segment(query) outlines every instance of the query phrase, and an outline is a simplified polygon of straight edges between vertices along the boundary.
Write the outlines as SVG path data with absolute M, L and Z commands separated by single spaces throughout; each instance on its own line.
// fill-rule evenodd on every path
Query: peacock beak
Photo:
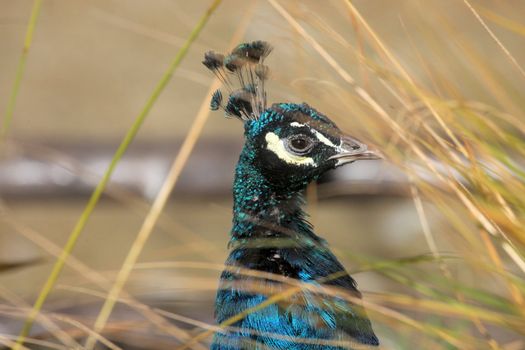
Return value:
M 375 150 L 369 150 L 368 146 L 357 140 L 349 136 L 345 136 L 341 138 L 341 143 L 337 149 L 337 153 L 329 158 L 331 160 L 336 160 L 336 167 L 359 160 L 368 160 L 383 159 L 382 155 L 379 151 Z

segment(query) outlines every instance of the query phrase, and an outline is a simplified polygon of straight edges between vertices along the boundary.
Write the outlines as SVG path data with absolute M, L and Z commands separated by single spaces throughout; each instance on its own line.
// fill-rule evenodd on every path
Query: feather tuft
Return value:
M 224 60 L 224 66 L 232 73 L 237 71 L 241 68 L 247 63 L 246 59 L 240 56 L 233 54 L 229 54 Z
M 212 98 L 210 102 L 210 109 L 216 111 L 214 110 L 218 110 L 222 105 L 222 98 L 223 100 L 222 92 L 218 89 L 213 93 Z
M 252 103 L 254 96 L 252 92 L 245 89 L 239 89 L 230 94 L 225 110 L 226 114 L 235 116 L 243 120 L 248 120 L 253 119 L 253 110 Z
M 222 93 L 218 90 L 214 93 L 210 102 L 210 108 L 213 110 L 224 109 L 227 116 L 235 116 L 244 121 L 258 118 L 266 108 L 267 102 L 267 95 L 265 89 L 265 80 L 267 80 L 269 75 L 269 69 L 263 62 L 273 49 L 266 41 L 252 41 L 254 42 L 243 43 L 237 46 L 231 53 L 224 55 L 211 51 L 206 52 L 202 63 L 216 75 L 228 90 L 229 94 L 227 102 L 224 107 Z M 240 89 L 235 90 L 235 86 L 240 86 Z
M 264 41 L 256 41 L 249 43 L 244 43 L 237 46 L 232 52 L 232 54 L 237 56 L 246 58 L 252 62 L 258 62 L 262 61 L 271 53 L 272 49 L 271 45 Z
M 203 64 L 211 71 L 215 71 L 217 70 L 223 66 L 224 59 L 224 55 L 217 53 L 213 51 L 209 51 L 205 53 Z

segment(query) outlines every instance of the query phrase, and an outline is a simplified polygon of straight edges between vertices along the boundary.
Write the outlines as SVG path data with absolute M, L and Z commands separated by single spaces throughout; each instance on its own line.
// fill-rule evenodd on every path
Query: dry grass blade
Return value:
M 55 337 L 66 346 L 70 348 L 76 348 L 81 346 L 69 335 L 65 332 L 54 322 L 45 315 L 40 315 L 40 323 Z M 26 302 L 17 295 L 12 293 L 4 287 L 0 286 L 0 297 L 7 301 L 17 308 L 25 309 L 29 309 L 31 307 Z
M 508 58 L 511 62 L 518 70 L 525 79 L 525 71 L 519 64 L 515 58 L 494 33 L 488 26 L 478 13 L 472 6 L 468 0 L 462 0 L 465 4 L 473 14 L 487 32 L 500 48 Z
M 197 141 L 209 115 L 209 97 L 220 85 L 219 79 L 215 79 L 210 88 L 184 141 L 178 154 L 175 159 L 165 180 L 150 210 L 145 219 L 141 228 L 126 257 L 121 269 L 117 275 L 115 283 L 110 291 L 106 300 L 95 322 L 94 329 L 98 332 L 102 331 L 110 315 L 116 300 L 128 278 L 145 244 L 153 230 L 185 165 Z M 244 34 L 250 20 L 252 11 L 248 11 L 244 17 L 232 39 L 230 46 L 234 46 Z M 90 337 L 86 342 L 86 349 L 91 350 L 95 343 Z M 221 1 L 216 1 L 211 8 L 214 9 Z M 194 348 L 203 348 L 199 345 L 194 345 Z
M 3 335 L 0 334 L 0 344 L 2 344 L 10 348 L 15 348 L 15 346 L 17 346 L 15 341 L 11 340 L 10 337 Z M 22 345 L 22 346 L 17 347 L 21 350 L 30 350 L 30 349 Z
M 122 350 L 122 349 L 104 337 L 99 334 L 95 333 L 88 327 L 74 319 L 66 315 L 50 313 L 46 313 L 45 316 L 46 317 L 54 322 L 59 322 L 63 324 L 68 324 L 81 331 L 82 335 L 83 334 L 93 335 L 102 344 L 108 348 L 112 350 Z M 24 309 L 13 307 L 9 307 L 0 305 L 0 314 L 11 316 L 17 318 L 24 318 L 31 309 Z M 69 349 L 79 349 L 82 347 L 80 345 L 71 347 L 71 346 L 66 347 Z M 36 319 L 38 321 L 42 320 L 42 314 L 39 314 Z M 72 333 L 69 331 L 65 331 L 63 332 Z M 20 348 L 24 348 L 23 344 Z
M 249 330 L 243 330 L 246 334 L 259 336 L 260 335 L 273 338 L 272 339 L 290 341 L 299 344 L 317 345 L 336 346 L 353 349 L 370 349 L 370 347 L 355 342 L 347 341 L 329 340 L 287 336 L 276 333 L 247 329 Z M 199 328 L 217 332 L 226 333 L 231 331 L 235 332 L 241 330 L 237 327 L 221 327 L 209 324 L 173 313 L 158 309 L 155 310 L 163 315 L 176 321 L 182 322 Z
M 468 304 L 462 295 L 459 302 L 448 299 L 444 301 L 428 299 L 417 299 L 407 296 L 397 297 L 392 294 L 372 296 L 368 299 L 374 299 L 378 302 L 385 303 L 394 302 L 398 305 L 418 305 L 419 312 L 437 314 L 453 315 L 472 319 L 479 323 L 478 318 L 492 323 L 503 324 L 507 322 L 520 323 L 515 315 L 507 315 Z M 266 295 L 276 302 L 288 298 L 288 287 L 295 287 L 297 293 L 301 290 L 306 290 L 323 295 L 340 296 L 344 294 L 344 298 L 352 302 L 358 302 L 355 298 L 336 287 L 314 285 L 287 278 L 279 275 L 253 270 L 244 269 L 236 267 L 224 266 L 224 269 L 247 277 L 252 277 L 279 282 L 271 288 L 267 283 L 259 284 L 255 282 L 246 284 L 242 283 L 236 287 L 255 293 Z M 197 262 L 180 262 L 154 262 L 138 264 L 136 268 L 146 269 L 169 268 L 178 268 L 182 267 L 194 269 L 206 269 L 223 270 L 220 265 L 209 264 Z M 371 310 L 379 312 L 385 312 L 392 317 L 404 319 L 407 324 L 414 326 L 414 323 L 391 310 L 386 309 L 377 303 L 371 303 L 365 299 L 364 303 Z M 240 314 L 220 326 L 229 330 L 228 326 L 250 313 L 270 305 L 265 303 L 250 311 Z M 200 340 L 204 339 L 218 329 L 206 327 L 209 331 L 198 336 Z M 323 283 L 336 278 L 339 274 L 334 274 L 318 282 Z M 488 334 L 486 335 L 494 348 L 498 348 L 498 344 L 492 340 Z M 371 268 L 376 271 L 381 271 L 380 265 Z M 476 326 L 482 327 L 480 331 L 486 331 L 481 323 Z M 451 276 L 446 279 L 451 282 Z
M 516 33 L 520 35 L 525 36 L 525 26 L 522 25 L 505 17 L 495 13 L 486 8 L 482 7 L 478 5 L 477 12 L 490 21 L 508 30 Z
M 278 292 L 274 294 L 264 283 L 262 287 L 254 284 L 253 290 L 248 286 L 248 291 L 252 291 L 255 293 L 263 293 L 268 296 L 264 301 L 252 307 L 248 308 L 229 318 L 222 322 L 219 327 L 225 329 L 246 317 L 248 315 L 290 298 L 294 295 L 304 290 L 320 293 L 326 295 L 336 296 L 344 299 L 352 303 L 357 303 L 361 304 L 368 310 L 387 318 L 401 322 L 409 326 L 422 331 L 428 334 L 438 337 L 455 346 L 466 349 L 465 344 L 461 339 L 438 328 L 423 324 L 397 311 L 375 303 L 370 302 L 354 296 L 332 287 L 323 284 L 335 279 L 347 272 L 342 271 L 327 276 L 321 279 L 317 280 L 317 284 L 307 283 L 285 278 L 279 276 L 273 277 L 277 279 L 283 279 L 285 284 L 290 284 L 291 286 L 277 288 Z M 183 350 L 189 348 L 195 343 L 205 339 L 212 335 L 216 330 L 210 329 L 197 335 L 182 345 L 176 348 L 176 350 Z M 252 272 L 251 273 L 259 274 L 259 271 Z M 317 343 L 322 342 L 322 340 L 317 340 Z M 358 346 L 357 343 L 352 346 Z
M 21 235 L 40 247 L 49 254 L 55 257 L 59 257 L 61 253 L 61 248 L 45 237 L 37 232 L 19 222 L 13 212 L 8 209 L 4 203 L 0 200 L 0 216 L 8 225 L 12 227 Z M 121 295 L 127 300 L 127 304 L 141 314 L 161 331 L 176 338 L 187 336 L 185 332 L 176 326 L 169 323 L 161 316 L 157 314 L 146 305 L 134 298 L 125 291 L 121 291 Z M 74 256 L 72 254 L 66 262 L 69 267 L 76 271 L 82 276 L 103 290 L 109 290 L 112 285 L 109 279 L 99 272 L 92 269 Z
M 48 341 L 32 338 L 26 338 L 26 343 L 47 349 L 66 350 L 75 349 L 75 347 L 61 345 Z M 16 336 L 9 335 L 5 334 L 1 334 L 0 337 L 3 337 L 12 341 L 16 340 Z
M 96 185 L 99 177 L 77 159 L 57 150 L 53 148 L 12 142 L 12 146 L 21 151 L 19 152 L 28 152 L 36 157 L 40 160 L 52 163 L 67 170 L 86 183 Z M 163 215 L 162 219 L 158 221 L 157 226 L 175 238 L 180 238 L 173 232 L 184 232 L 184 238 L 191 238 L 192 242 L 198 243 L 198 249 L 194 249 L 195 253 L 200 255 L 205 259 L 210 259 L 210 253 L 217 254 L 221 252 L 221 249 L 200 236 L 197 232 L 190 230 L 176 221 L 169 215 Z M 126 188 L 115 183 L 108 183 L 105 190 L 105 195 L 117 201 L 123 205 L 130 208 L 135 215 L 142 215 L 149 210 L 151 204 L 141 196 L 134 192 Z M 6 212 L 5 219 L 12 225 L 14 222 L 11 217 L 14 213 L 7 215 Z M 4 204 L 0 201 L 0 217 L 3 211 L 8 211 Z M 20 222 L 16 222 L 16 225 L 21 226 Z
M 419 146 L 410 140 L 408 133 L 394 120 L 388 114 L 380 104 L 367 92 L 359 86 L 348 72 L 342 68 L 339 64 L 288 12 L 275 0 L 267 0 L 285 19 L 291 26 L 303 36 L 306 40 L 321 56 L 346 82 L 350 84 L 358 96 L 362 98 L 393 130 L 397 135 L 437 178 L 451 189 L 465 206 L 471 214 L 491 235 L 503 237 L 506 241 L 505 250 L 513 260 L 517 258 L 517 265 L 525 274 L 525 263 L 508 237 L 500 228 L 483 213 L 470 197 L 469 192 L 454 176 L 445 177 L 436 167 L 429 158 Z
M 410 76 L 383 43 L 361 15 L 353 5 L 350 0 L 346 0 L 345 4 L 349 7 L 351 12 L 356 16 L 363 25 L 367 31 L 372 37 L 381 50 L 395 67 L 402 75 L 402 76 L 407 82 L 413 86 L 415 92 L 431 112 L 432 116 L 437 120 L 439 124 L 450 138 L 461 153 L 465 155 L 466 151 L 463 146 L 445 123 L 425 94 L 421 93 L 419 88 L 416 85 Z M 453 153 L 451 153 L 452 157 L 458 157 Z
M 187 42 L 179 33 L 189 32 L 208 3 L 168 2 L 152 6 L 133 1 L 116 11 L 112 4 L 76 3 L 50 10 L 41 0 L 7 6 L 0 18 L 0 32 L 7 50 L 14 50 L 14 66 L 5 65 L 4 76 L 14 75 L 14 84 L 5 87 L 7 113 L 0 123 L 0 140 L 6 151 L 0 169 L 0 294 L 0 329 L 0 348 L 73 349 L 90 348 L 207 349 L 214 335 L 241 335 L 239 348 L 272 350 L 262 338 L 294 348 L 357 348 L 361 345 L 303 333 L 297 337 L 282 330 L 267 331 L 245 324 L 275 308 L 285 313 L 306 306 L 304 321 L 317 321 L 319 311 L 310 319 L 308 305 L 331 308 L 334 299 L 363 305 L 382 347 L 401 349 L 521 350 L 525 326 L 525 134 L 523 53 L 518 49 L 525 32 L 521 12 L 525 3 L 491 2 L 483 5 L 471 0 L 450 3 L 407 0 L 404 4 L 344 1 L 328 3 L 269 0 L 262 2 L 237 0 L 209 18 L 214 30 L 190 45 L 193 53 L 241 42 L 244 28 L 250 40 L 267 40 L 275 46 L 277 67 L 271 73 L 269 100 L 309 103 L 353 135 L 384 153 L 385 162 L 361 162 L 338 170 L 307 189 L 308 211 L 342 264 L 360 285 L 363 297 L 359 300 L 332 280 L 339 273 L 312 282 L 224 264 L 226 232 L 231 223 L 231 173 L 224 164 L 236 162 L 232 151 L 240 145 L 239 127 L 208 120 L 208 95 L 218 87 L 193 58 L 185 70 L 175 58 L 149 97 L 114 155 L 106 143 L 120 138 L 119 111 L 131 109 L 161 65 L 157 52 L 176 51 Z M 218 325 L 211 322 L 213 297 L 220 272 L 239 277 L 222 282 L 219 287 L 259 296 L 261 304 L 231 309 L 233 317 Z M 293 249 L 298 242 L 291 239 L 255 239 L 241 243 L 231 242 L 227 249 Z M 31 42 L 40 6 L 46 11 L 41 33 L 62 28 L 66 19 L 69 30 Z M 183 79 L 182 90 L 163 103 L 159 97 L 173 76 Z M 249 215 L 246 220 L 268 230 L 288 234 L 297 232 Z M 22 58 L 16 54 L 18 30 L 27 31 Z M 167 130 L 164 123 L 176 109 L 180 117 L 170 121 L 177 130 Z M 47 280 L 34 303 L 35 281 Z M 91 233 L 72 251 L 85 226 Z M 26 182 L 42 172 L 47 182 Z M 160 117 L 141 127 L 147 116 L 154 112 Z M 77 198 L 94 188 L 87 204 Z M 47 50 L 32 49 L 44 38 Z M 170 158 L 167 148 L 183 144 Z M 140 142 L 127 151 L 140 129 Z M 28 28 L 26 18 L 32 4 L 33 10 Z M 202 86 L 210 89 L 203 103 Z M 10 137 L 16 120 L 16 140 Z M 25 259 L 37 252 L 42 259 Z M 104 174 L 104 161 L 112 159 Z M 158 189 L 153 203 L 147 200 Z M 77 12 L 84 18 L 73 22 Z M 44 81 L 49 89 L 39 89 Z
M 190 35 L 186 43 L 180 50 L 156 87 L 139 115 L 127 133 L 112 159 L 101 180 L 93 192 L 84 210 L 71 233 L 63 249 L 41 291 L 33 306 L 33 308 L 26 321 L 21 332 L 17 343 L 22 345 L 25 337 L 29 334 L 34 320 L 40 311 L 58 278 L 62 270 L 66 260 L 74 248 L 79 237 L 96 206 L 118 163 L 133 140 L 158 98 L 169 82 L 174 72 L 184 57 L 192 43 L 195 39 L 211 14 L 221 1 L 216 0 L 197 24 L 195 28 Z

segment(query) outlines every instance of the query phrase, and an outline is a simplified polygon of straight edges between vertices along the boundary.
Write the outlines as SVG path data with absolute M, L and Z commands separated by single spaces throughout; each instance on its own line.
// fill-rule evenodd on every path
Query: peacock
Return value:
M 255 349 L 326 350 L 371 348 L 380 345 L 361 302 L 361 295 L 354 280 L 330 250 L 325 240 L 316 234 L 303 209 L 305 187 L 327 171 L 358 160 L 379 159 L 379 153 L 368 149 L 367 145 L 344 133 L 326 116 L 305 103 L 276 103 L 268 107 L 265 86 L 269 73 L 265 60 L 272 50 L 272 46 L 262 40 L 239 45 L 226 55 L 211 51 L 205 53 L 203 64 L 217 76 L 228 93 L 224 100 L 221 89 L 212 94 L 210 106 L 212 110 L 223 110 L 227 117 L 237 118 L 243 122 L 245 142 L 236 167 L 233 188 L 233 216 L 229 252 L 216 296 L 215 317 L 222 330 L 215 333 L 211 346 L 211 350 Z

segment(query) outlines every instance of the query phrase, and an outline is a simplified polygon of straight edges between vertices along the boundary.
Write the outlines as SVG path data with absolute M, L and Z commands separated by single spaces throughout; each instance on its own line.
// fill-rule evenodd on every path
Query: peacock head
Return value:
M 229 91 L 228 100 L 223 104 L 222 92 L 218 90 L 212 95 L 211 110 L 223 109 L 227 117 L 236 117 L 244 122 L 245 132 L 245 161 L 251 162 L 272 186 L 294 190 L 304 188 L 307 183 L 315 180 L 326 171 L 359 160 L 382 158 L 378 152 L 369 150 L 367 146 L 353 137 L 345 134 L 327 117 L 306 104 L 278 103 L 266 108 L 266 92 L 263 87 L 269 71 L 263 61 L 271 51 L 271 47 L 265 42 L 257 41 L 239 45 L 230 54 L 225 56 L 214 52 L 207 52 L 203 64 L 214 72 Z M 233 89 L 234 82 L 240 85 L 239 89 Z
M 379 159 L 380 155 L 376 152 L 369 150 L 367 146 L 356 139 L 345 134 L 328 118 L 306 104 L 278 103 L 265 110 L 258 119 L 245 122 L 246 147 L 253 152 L 252 159 L 254 163 L 269 182 L 280 187 L 303 187 L 308 183 L 316 179 L 326 171 L 358 160 L 371 159 Z

